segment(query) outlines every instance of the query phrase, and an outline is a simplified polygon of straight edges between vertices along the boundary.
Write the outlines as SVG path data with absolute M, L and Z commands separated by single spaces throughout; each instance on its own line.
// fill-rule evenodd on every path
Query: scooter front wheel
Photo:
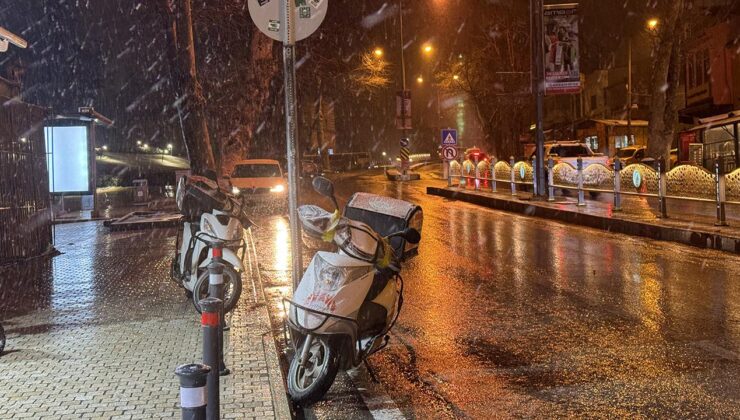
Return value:
M 289 394 L 294 402 L 303 406 L 308 406 L 322 399 L 333 383 L 339 369 L 339 340 L 325 336 L 315 336 L 312 341 L 309 350 L 306 366 L 301 366 L 301 350 L 303 346 L 299 346 L 298 350 L 291 361 L 287 381 Z
M 240 273 L 234 270 L 232 266 L 225 264 L 223 273 L 224 297 L 224 313 L 231 312 L 235 307 L 240 297 L 242 289 L 242 282 Z M 201 309 L 199 301 L 209 296 L 208 290 L 209 288 L 209 273 L 206 269 L 199 277 L 195 284 L 192 294 L 193 303 L 197 311 L 200 313 Z
M 5 332 L 1 324 L 0 327 L 0 354 L 1 356 L 3 352 L 6 344 L 6 339 Z

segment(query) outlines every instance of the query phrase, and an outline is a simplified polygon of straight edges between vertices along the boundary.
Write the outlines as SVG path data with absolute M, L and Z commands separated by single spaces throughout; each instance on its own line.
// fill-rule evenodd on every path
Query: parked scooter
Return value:
M 244 201 L 221 189 L 214 179 L 197 176 L 180 179 L 176 194 L 178 208 L 185 218 L 181 235 L 178 235 L 176 254 L 173 260 L 171 274 L 174 280 L 185 289 L 187 297 L 191 297 L 196 309 L 201 312 L 199 301 L 208 296 L 209 276 L 207 267 L 213 258 L 213 247 L 223 247 L 221 261 L 224 265 L 224 312 L 230 312 L 237 305 L 242 289 L 241 273 L 245 270 L 242 262 L 246 248 L 246 243 L 243 238 L 243 230 L 253 225 L 246 215 Z
M 332 200 L 335 210 L 333 214 L 317 206 L 307 205 L 299 207 L 299 216 L 305 233 L 314 238 L 333 243 L 338 247 L 338 252 L 317 251 L 303 276 L 292 300 L 285 299 L 289 304 L 288 326 L 295 353 L 290 365 L 287 381 L 289 394 L 296 403 L 308 405 L 320 400 L 331 386 L 339 370 L 357 367 L 371 355 L 385 347 L 389 339 L 388 333 L 397 319 L 403 302 L 403 281 L 400 275 L 400 264 L 406 244 L 417 244 L 420 240 L 419 230 L 408 227 L 384 237 L 368 225 L 375 224 L 377 230 L 398 229 L 393 226 L 378 226 L 378 221 L 384 217 L 382 213 L 373 220 L 370 212 L 364 212 L 366 220 L 355 220 L 341 216 L 334 193 L 333 184 L 327 178 L 317 177 L 313 181 L 314 190 Z M 358 192 L 363 196 L 363 201 L 382 202 L 379 208 L 391 207 L 396 204 L 420 210 L 418 206 L 399 200 Z M 397 238 L 400 246 L 391 246 L 391 238 Z

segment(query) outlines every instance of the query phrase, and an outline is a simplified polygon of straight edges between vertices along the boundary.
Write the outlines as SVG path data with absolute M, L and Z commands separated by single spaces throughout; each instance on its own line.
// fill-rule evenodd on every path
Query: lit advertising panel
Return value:
M 90 189 L 90 165 L 88 141 L 88 126 L 54 126 L 45 128 L 45 137 L 49 178 L 49 188 L 52 193 L 88 193 Z

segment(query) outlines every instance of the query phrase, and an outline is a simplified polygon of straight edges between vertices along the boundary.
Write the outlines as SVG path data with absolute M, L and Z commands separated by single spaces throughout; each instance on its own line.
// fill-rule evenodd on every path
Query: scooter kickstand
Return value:
M 369 363 L 367 359 L 364 359 L 363 362 L 369 374 L 372 381 L 373 382 L 377 384 L 380 383 L 375 374 L 374 370 Z

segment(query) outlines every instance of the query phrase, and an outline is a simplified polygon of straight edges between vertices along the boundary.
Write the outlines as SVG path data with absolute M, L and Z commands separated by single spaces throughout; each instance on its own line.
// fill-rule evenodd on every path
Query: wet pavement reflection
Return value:
M 740 256 L 615 234 L 487 209 L 426 195 L 424 182 L 401 184 L 387 182 L 380 172 L 344 177 L 336 186 L 342 203 L 355 191 L 366 191 L 411 201 L 423 206 L 425 218 L 419 255 L 404 265 L 405 303 L 389 347 L 370 360 L 381 383 L 368 385 L 389 394 L 407 418 L 466 417 L 471 418 L 581 416 L 611 417 L 635 416 L 740 418 Z M 269 218 L 260 243 L 273 232 L 274 246 L 261 250 L 274 295 L 289 294 L 289 253 L 277 238 L 288 223 L 282 218 Z M 328 395 L 328 401 L 318 404 L 307 417 L 340 418 L 353 413 L 354 408 L 340 407 L 335 400 L 351 382 L 345 375 Z M 309 202 L 317 198 L 307 194 Z

